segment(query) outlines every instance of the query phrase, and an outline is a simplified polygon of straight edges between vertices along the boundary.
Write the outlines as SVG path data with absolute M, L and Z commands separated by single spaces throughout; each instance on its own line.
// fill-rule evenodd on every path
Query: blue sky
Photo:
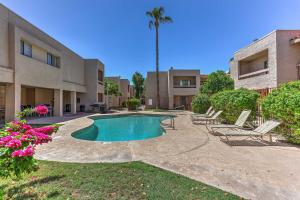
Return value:
M 144 74 L 155 69 L 155 32 L 148 29 L 148 19 L 145 15 L 146 11 L 156 6 L 165 6 L 166 15 L 173 17 L 174 23 L 160 26 L 160 70 L 166 70 L 172 67 L 186 69 L 200 69 L 202 73 L 209 73 L 219 69 L 228 70 L 228 61 L 236 50 L 252 42 L 254 38 L 259 38 L 275 29 L 300 29 L 300 0 L 294 0 L 172 0 L 166 1 L 150 0 L 38 0 L 0 0 L 0 2 L 44 31 L 80 55 L 85 58 L 98 58 L 106 65 L 106 76 L 118 75 L 130 79 L 134 72 L 138 71 Z

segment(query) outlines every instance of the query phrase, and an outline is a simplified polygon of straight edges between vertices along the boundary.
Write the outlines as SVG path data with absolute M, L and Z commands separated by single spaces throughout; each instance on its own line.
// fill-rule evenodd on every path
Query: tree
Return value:
M 156 81 L 157 91 L 156 89 L 157 97 L 156 108 L 158 109 L 160 106 L 159 84 L 159 45 L 158 47 L 159 39 L 159 32 L 158 34 L 159 25 L 165 23 L 170 23 L 172 22 L 172 18 L 168 16 L 164 16 L 164 8 L 162 7 L 156 7 L 151 11 L 147 11 L 146 14 L 150 19 L 149 24 L 149 28 L 152 29 L 154 25 L 156 33 Z
M 134 85 L 135 94 L 135 98 L 140 99 L 140 97 L 141 97 L 144 90 L 144 83 L 145 79 L 144 79 L 143 75 L 138 72 L 135 72 L 132 77 L 132 81 Z
M 110 80 L 106 79 L 104 81 L 104 86 L 105 94 L 108 96 L 112 96 L 112 95 L 116 96 L 120 96 L 121 94 L 121 93 L 117 84 L 117 83 L 114 82 Z
M 211 73 L 208 77 L 207 81 L 201 86 L 200 91 L 202 93 L 204 93 L 210 96 L 220 91 L 226 90 L 230 90 L 234 89 L 234 80 L 227 74 L 223 71 L 218 70 L 218 71 Z

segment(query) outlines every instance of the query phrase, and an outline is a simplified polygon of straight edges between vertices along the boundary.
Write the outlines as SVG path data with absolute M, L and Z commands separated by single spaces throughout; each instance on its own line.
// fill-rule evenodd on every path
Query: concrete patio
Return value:
M 191 178 L 236 194 L 248 199 L 300 199 L 300 173 L 299 169 L 300 163 L 300 147 L 277 142 L 272 144 L 268 143 L 261 143 L 254 141 L 234 141 L 229 144 L 221 142 L 219 138 L 208 133 L 205 127 L 201 125 L 193 125 L 190 119 L 189 112 L 171 112 L 177 115 L 175 119 L 175 130 L 167 127 L 166 134 L 160 137 L 143 141 L 139 141 L 107 143 L 79 140 L 72 137 L 71 133 L 90 125 L 94 122 L 86 116 L 68 121 L 64 122 L 65 125 L 61 127 L 51 143 L 39 147 L 36 156 L 37 159 L 67 162 L 125 162 L 137 160 L 157 166 Z M 154 112 L 143 112 L 154 114 Z

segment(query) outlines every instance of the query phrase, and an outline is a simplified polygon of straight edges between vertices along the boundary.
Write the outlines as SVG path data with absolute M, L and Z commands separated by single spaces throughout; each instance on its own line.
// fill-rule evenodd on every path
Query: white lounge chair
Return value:
M 223 111 L 221 111 L 223 110 L 219 111 L 212 115 L 214 116 L 210 117 L 198 117 L 193 119 L 193 123 L 196 124 L 203 124 L 200 122 L 205 122 L 205 124 L 210 123 L 214 123 L 218 121 L 218 118 Z
M 212 109 L 208 115 L 202 114 L 195 114 L 191 115 L 191 120 L 193 121 L 198 119 L 199 118 L 210 118 L 216 113 L 215 110 Z
M 270 132 L 272 130 L 281 124 L 281 122 L 274 120 L 268 120 L 256 128 L 257 129 L 251 130 L 235 129 L 231 129 L 225 128 L 219 129 L 216 131 L 222 135 L 222 136 L 219 137 L 225 136 L 228 141 L 229 139 L 229 137 L 232 136 L 246 136 L 251 138 L 255 137 L 254 138 L 263 140 L 263 136 L 270 134 L 270 138 L 271 142 L 272 140 Z
M 244 110 L 240 115 L 236 121 L 235 124 L 221 124 L 207 125 L 206 128 L 207 128 L 209 132 L 213 132 L 214 134 L 215 130 L 215 129 L 226 128 L 232 129 L 235 128 L 243 128 L 243 127 L 245 124 L 247 120 L 251 113 L 251 110 Z
M 208 117 L 208 116 L 211 112 L 212 110 L 213 112 L 213 108 L 211 105 L 208 110 L 207 110 L 205 114 L 201 114 L 197 113 L 196 114 L 192 114 L 191 117 L 195 116 Z

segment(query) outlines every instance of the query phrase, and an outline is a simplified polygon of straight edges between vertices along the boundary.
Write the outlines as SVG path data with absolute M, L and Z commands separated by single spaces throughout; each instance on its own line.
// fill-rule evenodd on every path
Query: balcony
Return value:
M 173 87 L 176 88 L 196 88 L 196 77 L 194 76 L 174 76 L 173 81 Z
M 267 69 L 264 69 L 256 71 L 250 73 L 242 74 L 244 75 L 239 75 L 239 79 L 243 79 L 252 77 L 257 76 L 264 74 L 267 74 L 269 71 L 268 67 Z
M 239 61 L 239 65 L 238 78 L 240 79 L 244 79 L 262 75 L 270 73 L 269 72 L 269 68 L 268 51 L 267 49 L 247 57 Z

